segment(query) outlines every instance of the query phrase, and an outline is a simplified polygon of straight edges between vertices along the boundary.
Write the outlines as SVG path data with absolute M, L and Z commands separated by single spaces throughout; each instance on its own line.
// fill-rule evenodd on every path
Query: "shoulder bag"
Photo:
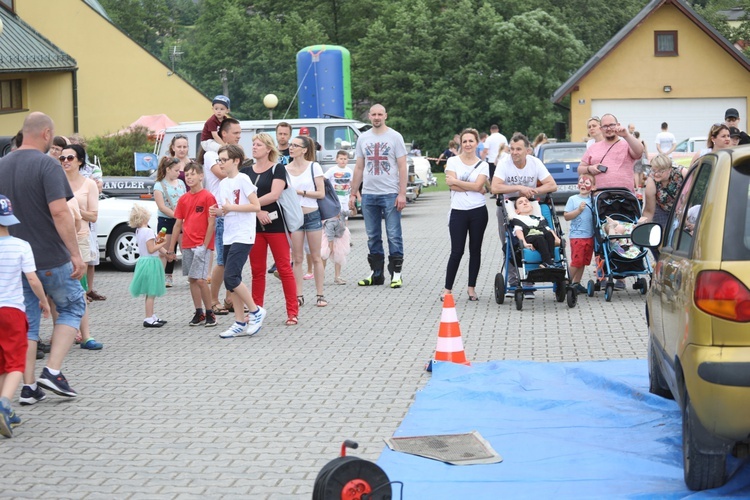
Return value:
M 341 204 L 330 180 L 324 177 L 323 182 L 324 182 L 325 194 L 324 198 L 317 200 L 318 205 L 322 221 L 323 220 L 337 218 L 341 211 Z M 315 176 L 313 166 L 317 163 L 312 163 L 310 169 L 314 184 L 315 186 Z
M 291 186 L 291 181 L 288 173 L 285 168 L 286 186 L 279 197 L 277 203 L 280 208 L 282 218 L 288 232 L 293 232 L 298 230 L 304 225 L 304 217 L 297 193 Z M 272 168 L 272 176 L 274 176 L 275 168 L 280 164 L 275 164 Z

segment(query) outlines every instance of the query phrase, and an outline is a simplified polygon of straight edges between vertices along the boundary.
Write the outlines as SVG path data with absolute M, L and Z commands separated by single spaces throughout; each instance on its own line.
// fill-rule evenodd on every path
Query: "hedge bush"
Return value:
M 95 155 L 99 158 L 104 176 L 148 176 L 149 172 L 135 172 L 134 163 L 134 152 L 152 152 L 154 147 L 154 141 L 149 139 L 148 127 L 137 127 L 131 132 L 120 135 L 97 136 L 92 138 L 87 138 L 87 152 L 92 162 Z

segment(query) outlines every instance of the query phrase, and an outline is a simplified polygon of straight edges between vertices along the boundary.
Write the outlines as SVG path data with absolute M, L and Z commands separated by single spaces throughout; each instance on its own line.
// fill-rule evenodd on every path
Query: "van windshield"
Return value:
M 726 261 L 741 261 L 750 260 L 750 158 L 746 157 L 745 159 L 734 165 L 730 179 L 729 196 L 726 210 L 722 259 Z

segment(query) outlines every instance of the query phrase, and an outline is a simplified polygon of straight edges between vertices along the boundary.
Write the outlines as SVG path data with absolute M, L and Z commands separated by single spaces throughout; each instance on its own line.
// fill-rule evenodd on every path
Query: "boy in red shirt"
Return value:
M 210 308 L 211 296 L 207 280 L 210 271 L 211 253 L 214 249 L 214 239 L 215 217 L 210 215 L 209 208 L 217 202 L 209 191 L 203 188 L 203 168 L 199 163 L 191 162 L 184 168 L 185 178 L 189 191 L 179 199 L 174 212 L 175 224 L 172 234 L 183 234 L 182 245 L 182 267 L 183 275 L 188 276 L 195 309 L 195 313 L 188 326 L 198 326 L 204 323 L 206 327 L 212 327 L 217 325 L 215 314 Z M 171 261 L 175 259 L 175 247 L 178 238 L 172 238 L 170 242 L 167 257 Z M 200 305 L 205 305 L 205 311 Z

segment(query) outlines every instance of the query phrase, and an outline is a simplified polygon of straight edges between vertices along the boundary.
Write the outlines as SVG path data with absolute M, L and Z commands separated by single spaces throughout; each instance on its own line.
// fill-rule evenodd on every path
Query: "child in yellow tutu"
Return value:
M 131 210 L 129 221 L 129 226 L 136 229 L 136 238 L 138 246 L 139 257 L 129 289 L 132 297 L 145 296 L 145 310 L 146 316 L 142 325 L 147 328 L 159 328 L 168 323 L 154 315 L 154 307 L 155 297 L 164 295 L 166 291 L 164 269 L 158 253 L 166 253 L 164 247 L 167 242 L 163 234 L 156 235 L 148 225 L 151 215 L 148 209 L 136 203 Z

